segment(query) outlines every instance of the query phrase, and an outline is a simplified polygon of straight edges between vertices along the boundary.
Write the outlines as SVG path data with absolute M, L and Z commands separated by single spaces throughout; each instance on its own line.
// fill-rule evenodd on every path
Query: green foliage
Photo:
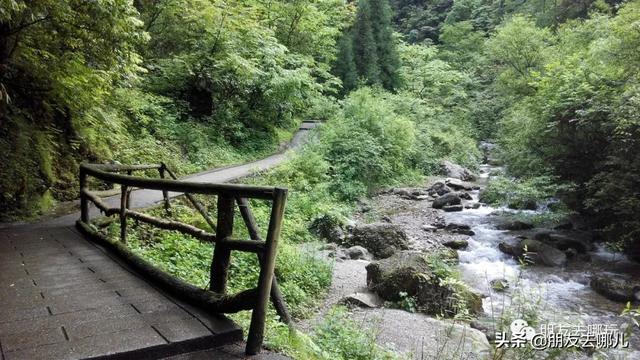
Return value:
M 3 1 L 0 12 L 0 131 L 3 135 L 0 150 L 7 154 L 0 162 L 5 171 L 0 178 L 1 215 L 36 213 L 44 202 L 39 200 L 44 193 L 59 200 L 69 200 L 77 195 L 76 179 L 77 164 L 82 161 L 117 161 L 131 163 L 164 161 L 181 174 L 255 158 L 276 150 L 280 141 L 287 140 L 302 116 L 326 94 L 336 93 L 340 81 L 329 73 L 330 64 L 335 58 L 335 41 L 350 18 L 352 7 L 337 0 L 300 0 L 288 2 L 232 2 L 203 0 L 137 1 L 118 1 L 11 1 Z
M 521 179 L 516 179 L 500 176 L 502 177 L 493 177 L 486 188 L 481 193 L 481 201 L 497 206 L 507 206 L 514 209 L 534 209 L 539 205 L 546 204 L 552 197 L 556 196 L 563 187 L 558 183 L 556 179 L 544 176 Z
M 343 85 L 343 93 L 347 93 L 355 88 L 357 78 L 367 85 L 379 85 L 388 90 L 394 90 L 400 87 L 401 81 L 398 71 L 400 60 L 397 53 L 394 35 L 391 25 L 391 9 L 387 0 L 359 0 L 356 18 L 353 28 L 345 32 L 339 46 L 338 59 L 334 66 L 334 73 L 342 79 Z
M 529 83 L 533 72 L 540 70 L 544 61 L 546 42 L 550 37 L 549 30 L 536 27 L 535 22 L 531 19 L 517 14 L 511 19 L 498 27 L 495 34 L 490 38 L 486 45 L 489 57 L 506 68 L 499 76 L 499 82 L 505 88 L 504 92 L 513 92 L 517 94 L 526 94 L 530 92 Z
M 571 190 L 562 194 L 569 208 L 589 217 L 593 226 L 602 230 L 613 241 L 622 239 L 630 243 L 636 241 L 640 225 L 636 215 L 640 205 L 638 193 L 638 156 L 632 155 L 638 153 L 638 65 L 640 61 L 636 52 L 628 50 L 639 47 L 640 39 L 632 29 L 640 18 L 640 5 L 635 1 L 621 7 L 616 16 L 595 13 L 591 19 L 566 22 L 553 36 L 547 29 L 534 29 L 531 21 L 514 19 L 523 25 L 509 30 L 509 24 L 501 27 L 489 44 L 490 56 L 497 59 L 506 56 L 501 49 L 511 40 L 523 50 L 500 75 L 500 80 L 512 79 L 502 83 L 523 85 L 521 79 L 526 79 L 526 86 L 511 87 L 524 96 L 513 102 L 505 112 L 500 135 L 503 159 L 507 160 L 510 173 L 522 176 L 552 175 L 560 185 L 572 185 Z M 530 68 L 515 77 L 516 69 Z M 539 55 L 521 56 L 538 51 Z
M 322 148 L 326 161 L 331 164 L 330 175 L 332 179 L 331 189 L 345 198 L 353 199 L 389 182 L 408 169 L 405 155 L 414 146 L 415 136 L 414 125 L 408 118 L 395 115 L 389 101 L 367 88 L 352 93 L 345 101 L 341 113 L 322 129 Z

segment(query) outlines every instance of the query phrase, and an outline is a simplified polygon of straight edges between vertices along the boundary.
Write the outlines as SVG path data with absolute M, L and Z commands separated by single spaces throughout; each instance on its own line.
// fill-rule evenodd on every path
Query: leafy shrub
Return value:
M 407 170 L 406 155 L 414 145 L 415 131 L 413 123 L 409 119 L 395 115 L 393 109 L 381 93 L 365 87 L 354 92 L 344 101 L 342 111 L 322 129 L 322 149 L 325 158 L 331 165 L 330 174 L 332 178 L 331 189 L 346 199 L 354 199 L 390 181 Z

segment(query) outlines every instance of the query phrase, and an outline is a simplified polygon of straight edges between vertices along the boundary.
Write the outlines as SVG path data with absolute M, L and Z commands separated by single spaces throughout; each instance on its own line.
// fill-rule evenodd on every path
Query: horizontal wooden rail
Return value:
M 206 242 L 215 242 L 215 234 L 210 233 L 191 225 L 176 221 L 158 218 L 142 213 L 130 210 L 126 210 L 126 216 L 136 220 L 144 222 L 166 230 L 177 231 L 191 236 L 199 240 Z
M 162 164 L 149 164 L 133 165 L 111 164 L 90 164 L 91 167 L 100 170 L 108 172 L 134 171 L 145 170 L 151 170 L 160 169 L 162 166 Z
M 124 186 L 155 190 L 183 193 L 191 193 L 215 195 L 223 195 L 231 197 L 243 197 L 273 200 L 276 188 L 272 187 L 255 186 L 232 184 L 204 183 L 198 182 L 190 182 L 167 179 L 156 179 L 117 174 L 103 170 L 99 166 L 88 164 L 80 164 L 81 178 L 85 174 L 93 176 L 101 180 L 119 184 Z
M 89 200 L 102 212 L 107 216 L 118 214 L 119 210 L 118 208 L 109 207 L 108 205 L 101 200 L 101 198 L 86 189 L 81 189 L 81 196 L 85 197 Z

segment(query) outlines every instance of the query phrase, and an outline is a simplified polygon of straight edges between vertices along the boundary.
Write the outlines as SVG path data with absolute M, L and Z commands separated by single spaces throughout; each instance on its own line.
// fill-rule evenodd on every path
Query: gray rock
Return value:
M 551 246 L 536 240 L 524 238 L 518 245 L 511 245 L 503 242 L 498 245 L 499 250 L 504 253 L 519 258 L 524 257 L 528 262 L 535 264 L 549 266 L 562 266 L 566 265 L 567 259 L 567 255 L 563 252 Z
M 613 301 L 625 303 L 631 301 L 640 301 L 640 284 L 636 281 L 630 281 L 627 279 L 604 275 L 596 275 L 591 278 L 590 284 L 591 288 L 599 294 Z
M 393 188 L 392 193 L 406 199 L 413 200 L 422 200 L 427 198 L 429 193 L 428 189 L 418 188 Z
M 448 177 L 458 179 L 465 181 L 474 181 L 476 177 L 471 171 L 459 165 L 446 160 L 441 163 L 442 172 Z
M 502 252 L 508 255 L 510 255 L 514 257 L 521 257 L 523 254 L 522 249 L 518 246 L 511 245 L 504 242 L 500 242 L 498 246 L 498 249 Z
M 445 229 L 451 232 L 470 236 L 476 235 L 475 234 L 471 229 L 469 225 L 463 224 L 454 223 L 450 223 L 446 225 Z
M 505 279 L 495 279 L 490 281 L 490 284 L 491 288 L 497 292 L 503 292 L 507 289 L 509 288 L 509 284 L 507 280 Z
M 371 255 L 368 250 L 361 246 L 356 245 L 349 248 L 344 251 L 345 253 L 350 259 L 355 260 L 362 259 L 366 260 L 370 260 L 372 258 Z
M 473 184 L 468 182 L 463 181 L 459 179 L 451 178 L 447 178 L 445 181 L 445 185 L 446 185 L 452 189 L 458 191 L 462 190 L 466 191 L 470 191 L 479 188 L 479 186 Z
M 562 266 L 566 265 L 567 257 L 565 253 L 551 246 L 536 240 L 526 239 L 520 242 L 520 246 L 524 251 L 526 248 L 526 257 L 534 263 L 549 266 Z
M 456 250 L 464 249 L 468 247 L 468 241 L 463 239 L 455 239 L 443 243 L 443 245 L 449 248 Z
M 445 206 L 441 209 L 444 210 L 446 212 L 454 212 L 463 211 L 463 205 L 447 205 L 449 206 Z
M 561 232 L 543 229 L 536 232 L 533 236 L 534 239 L 550 245 L 560 250 L 565 250 L 572 248 L 583 254 L 594 249 L 592 244 L 593 237 L 590 233 L 577 231 Z
M 496 229 L 501 230 L 509 230 L 513 231 L 524 230 L 532 229 L 533 228 L 533 224 L 532 223 L 516 220 L 512 220 L 514 221 L 506 221 L 499 223 L 496 225 Z
M 467 209 L 477 209 L 481 207 L 481 204 L 477 202 L 470 204 L 465 204 L 464 208 L 465 207 Z
M 422 230 L 429 232 L 436 232 L 438 229 L 438 227 L 431 225 L 423 225 L 421 226 Z
M 472 196 L 469 194 L 465 192 L 459 192 L 457 193 L 460 198 L 466 200 L 473 200 Z
M 374 291 L 386 300 L 393 301 L 397 301 L 401 300 L 400 292 L 404 292 L 411 296 L 416 295 L 421 282 L 424 278 L 423 274 L 431 274 L 431 270 L 427 262 L 423 253 L 411 251 L 400 251 L 391 257 L 373 262 L 366 266 L 367 274 L 367 285 L 370 290 Z
M 384 302 L 382 298 L 376 294 L 371 292 L 359 292 L 348 295 L 339 302 L 346 305 L 356 306 L 364 308 L 378 308 L 383 306 Z
M 401 251 L 388 258 L 370 263 L 366 268 L 367 272 L 367 287 L 378 294 L 384 299 L 390 301 L 398 301 L 402 299 L 401 293 L 405 293 L 409 296 L 415 296 L 419 311 L 431 314 L 443 314 L 454 315 L 460 309 L 456 309 L 457 303 L 450 300 L 456 298 L 461 299 L 472 313 L 482 312 L 482 302 L 480 297 L 467 289 L 443 285 L 437 275 L 433 273 L 423 253 L 408 251 Z M 449 256 L 447 251 L 442 257 Z
M 343 219 L 341 219 L 336 216 L 329 214 L 325 214 L 314 218 L 309 226 L 310 232 L 316 236 L 328 242 L 334 242 L 338 243 L 342 241 L 345 236 L 344 232 L 342 228 L 343 223 Z
M 409 249 L 409 240 L 404 230 L 396 224 L 380 223 L 369 224 L 359 225 L 354 228 L 349 236 L 345 238 L 344 242 L 345 246 L 354 246 L 358 245 L 363 247 L 373 254 L 377 258 L 385 258 L 393 255 L 396 251 Z
M 445 183 L 441 181 L 437 181 L 428 189 L 428 193 L 432 196 L 441 196 L 448 193 L 452 192 L 452 190 L 448 187 L 447 187 Z
M 457 194 L 453 193 L 448 193 L 441 196 L 433 201 L 432 207 L 437 209 L 441 209 L 445 206 L 453 205 L 457 205 L 461 204 L 461 200 L 459 196 Z

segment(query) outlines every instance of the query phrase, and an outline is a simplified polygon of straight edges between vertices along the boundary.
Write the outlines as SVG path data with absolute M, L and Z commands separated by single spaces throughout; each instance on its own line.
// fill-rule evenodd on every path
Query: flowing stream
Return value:
M 518 261 L 498 249 L 499 242 L 513 242 L 514 238 L 524 232 L 497 230 L 495 225 L 501 219 L 495 211 L 514 211 L 504 208 L 493 208 L 489 206 L 483 206 L 477 209 L 466 209 L 462 212 L 446 213 L 446 221 L 470 225 L 475 234 L 468 239 L 469 247 L 459 251 L 460 262 L 459 266 L 463 281 L 476 291 L 484 296 L 483 305 L 485 313 L 479 321 L 492 330 L 493 320 L 500 317 L 503 312 L 515 309 L 517 304 L 528 306 L 537 313 L 541 323 L 584 325 L 593 324 L 617 325 L 624 328 L 629 322 L 619 316 L 625 304 L 613 302 L 594 292 L 588 285 L 592 274 L 605 272 L 628 276 L 640 277 L 640 264 L 631 262 L 621 254 L 608 251 L 601 246 L 589 253 L 591 261 L 570 261 L 566 267 L 547 267 L 536 265 L 521 266 Z M 609 351 L 607 355 L 617 359 L 640 359 L 640 343 L 637 330 L 631 338 L 629 349 L 622 351 Z M 487 183 L 491 174 L 501 170 L 499 167 L 483 164 L 479 181 L 481 187 Z M 496 279 L 506 279 L 511 287 L 502 293 L 491 289 L 490 282 Z M 569 358 L 591 358 L 589 354 L 581 352 Z M 473 201 L 478 201 L 479 190 L 472 192 Z

